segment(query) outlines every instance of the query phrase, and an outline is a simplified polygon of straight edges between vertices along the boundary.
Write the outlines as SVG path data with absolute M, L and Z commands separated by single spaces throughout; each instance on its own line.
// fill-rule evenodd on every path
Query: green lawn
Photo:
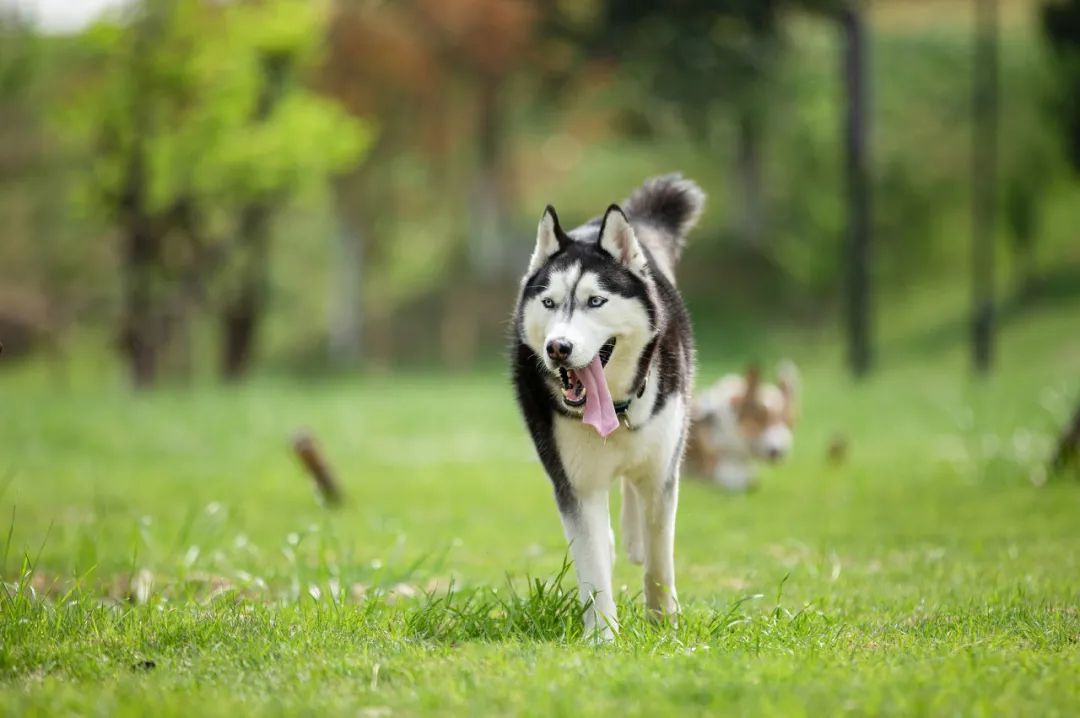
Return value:
M 834 347 L 805 362 L 805 417 L 791 464 L 767 473 L 760 492 L 734 499 L 697 484 L 684 484 L 678 524 L 677 582 L 686 613 L 678 630 L 656 629 L 641 616 L 640 571 L 618 556 L 624 635 L 615 647 L 593 648 L 579 642 L 572 574 L 558 587 L 526 587 L 524 577 L 554 580 L 566 552 L 550 493 L 500 377 L 398 377 L 305 386 L 264 379 L 238 391 L 207 388 L 134 397 L 109 386 L 58 386 L 43 367 L 0 374 L 0 510 L 11 531 L 2 544 L 6 595 L 0 597 L 0 713 L 7 715 L 462 715 L 591 714 L 837 715 L 1076 715 L 1080 710 L 1080 619 L 1077 615 L 1080 482 L 1062 479 L 1043 484 L 1042 465 L 1054 430 L 1080 391 L 1080 345 L 1074 304 L 1007 328 L 998 373 L 985 383 L 971 380 L 959 349 L 905 354 L 865 385 L 853 386 L 835 370 Z M 313 429 L 346 484 L 347 504 L 335 512 L 322 509 L 287 445 L 292 430 L 304 426 Z M 850 440 L 848 459 L 839 466 L 826 462 L 826 444 L 837 430 Z M 142 571 L 133 593 L 149 588 L 149 601 L 124 599 L 128 578 Z

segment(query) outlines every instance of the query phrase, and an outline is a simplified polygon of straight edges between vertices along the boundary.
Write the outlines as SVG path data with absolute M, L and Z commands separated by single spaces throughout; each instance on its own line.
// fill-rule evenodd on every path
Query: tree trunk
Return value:
M 192 381 L 194 376 L 192 328 L 191 323 L 188 317 L 184 316 L 167 321 L 167 341 L 162 342 L 162 354 L 159 364 L 159 376 L 163 382 L 184 385 L 189 385 Z
M 478 156 L 478 165 L 472 192 L 472 218 L 473 230 L 470 234 L 470 267 L 474 273 L 486 279 L 494 277 L 504 269 L 503 252 L 505 209 L 503 205 L 500 180 L 501 158 L 504 119 L 499 98 L 499 79 L 492 77 L 482 77 L 479 95 L 479 122 L 477 130 Z
M 162 327 L 154 311 L 154 273 L 158 263 L 158 238 L 147 227 L 137 224 L 128 228 L 123 265 L 123 314 L 121 322 L 121 350 L 128 368 L 132 383 L 137 388 L 146 388 L 155 384 L 158 376 Z
M 853 4 L 839 12 L 844 45 L 842 66 L 846 96 L 845 125 L 844 129 L 847 184 L 848 223 L 846 248 L 848 361 L 852 372 L 857 378 L 866 375 L 872 368 L 871 207 L 868 148 L 868 85 L 866 31 L 860 12 Z
M 1056 472 L 1065 468 L 1075 457 L 1080 446 L 1080 405 L 1078 405 L 1070 423 L 1063 432 L 1060 438 L 1053 458 L 1051 462 L 1051 470 Z
M 252 202 L 242 211 L 240 219 L 240 246 L 244 254 L 240 286 L 231 301 L 227 301 L 222 313 L 222 376 L 227 381 L 236 381 L 246 376 L 250 370 L 265 312 L 269 269 L 270 222 L 273 204 L 271 199 L 263 198 Z M 269 53 L 262 58 L 263 87 L 254 112 L 253 122 L 258 123 L 267 120 L 284 94 L 285 84 L 292 60 L 288 54 Z
M 763 133 L 758 114 L 745 107 L 738 114 L 736 130 L 736 161 L 737 185 L 741 194 L 737 210 L 737 236 L 750 246 L 760 247 L 764 241 L 765 229 L 765 217 L 763 175 Z
M 337 194 L 336 247 L 338 251 L 330 299 L 329 342 L 329 353 L 332 363 L 341 367 L 355 366 L 362 358 L 363 316 L 364 241 L 367 234 L 358 215 L 355 198 L 348 197 L 344 188 L 338 187 Z
M 995 317 L 994 280 L 994 262 L 997 186 L 998 64 L 998 15 L 997 0 L 976 0 L 976 32 L 973 85 L 972 208 L 972 279 L 973 299 L 971 322 L 973 367 L 978 374 L 989 373 L 992 364 Z
M 492 283 L 506 268 L 504 253 L 506 214 L 501 180 L 502 144 L 505 129 L 503 112 L 499 96 L 500 77 L 481 74 L 478 101 L 479 120 L 477 128 L 477 167 L 471 189 L 470 231 L 468 235 L 468 271 L 472 275 L 459 290 L 454 289 L 442 320 L 441 339 L 444 361 L 450 366 L 460 370 L 474 364 L 480 331 L 478 314 L 474 309 L 482 299 L 481 286 Z
M 247 375 L 250 370 L 265 312 L 269 269 L 270 207 L 260 203 L 255 203 L 244 210 L 240 225 L 242 261 L 240 282 L 237 291 L 226 303 L 221 316 L 222 340 L 221 373 L 226 381 L 237 381 Z

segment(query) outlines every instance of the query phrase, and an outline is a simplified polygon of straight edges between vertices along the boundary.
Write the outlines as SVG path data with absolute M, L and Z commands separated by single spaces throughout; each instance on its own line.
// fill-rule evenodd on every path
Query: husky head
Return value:
M 535 247 L 522 286 L 517 316 L 519 338 L 539 358 L 551 384 L 559 388 L 564 406 L 572 412 L 585 406 L 590 387 L 598 373 L 616 398 L 630 391 L 638 371 L 638 361 L 658 331 L 658 302 L 646 252 L 621 207 L 612 204 L 599 222 L 593 221 L 566 234 L 554 209 L 548 205 L 539 223 Z

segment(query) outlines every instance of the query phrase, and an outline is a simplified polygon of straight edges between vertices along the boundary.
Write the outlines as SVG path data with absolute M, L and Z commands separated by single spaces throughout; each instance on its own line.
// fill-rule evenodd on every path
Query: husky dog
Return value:
M 750 366 L 744 375 L 730 374 L 721 378 L 697 396 L 691 406 L 691 426 L 684 466 L 687 475 L 706 479 L 736 493 L 756 487 L 756 462 L 763 461 L 778 463 L 786 458 L 793 446 L 793 433 L 798 407 L 799 374 L 793 362 L 785 361 L 778 366 L 776 384 L 763 382 L 757 366 Z
M 553 207 L 547 207 L 539 223 L 535 248 L 522 282 L 514 316 L 514 343 L 511 360 L 516 399 L 550 483 L 575 565 L 588 633 L 610 641 L 618 630 L 612 580 L 615 548 L 608 503 L 609 492 L 616 479 L 621 479 L 623 496 L 621 523 L 623 545 L 632 563 L 644 565 L 644 593 L 653 615 L 673 619 L 678 609 L 673 558 L 679 471 L 689 423 L 688 412 L 696 365 L 689 315 L 675 284 L 674 271 L 688 232 L 697 224 L 706 196 L 695 183 L 675 173 L 647 180 L 620 205 L 612 204 L 603 215 L 565 232 Z

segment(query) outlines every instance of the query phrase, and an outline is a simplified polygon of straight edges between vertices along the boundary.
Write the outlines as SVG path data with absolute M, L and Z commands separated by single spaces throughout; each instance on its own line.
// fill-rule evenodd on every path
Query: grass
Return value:
M 613 648 L 583 644 L 573 576 L 551 497 L 502 379 L 496 376 L 402 376 L 303 384 L 267 379 L 231 391 L 207 386 L 134 397 L 104 382 L 56 386 L 45 367 L 29 367 L 0 375 L 0 511 L 10 530 L 0 540 L 5 593 L 0 594 L 0 713 L 7 715 L 531 715 L 564 713 L 798 715 L 1075 715 L 1080 708 L 1076 514 L 1080 485 L 1042 472 L 1053 434 L 1080 391 L 1075 302 L 1006 325 L 997 374 L 984 381 L 971 380 L 958 347 L 905 354 L 864 384 L 853 385 L 836 371 L 835 347 L 804 356 L 805 416 L 791 463 L 767 472 L 760 493 L 732 498 L 690 481 L 683 486 L 677 538 L 677 581 L 685 612 L 678 629 L 659 628 L 643 618 L 639 571 L 620 554 L 615 568 L 624 634 Z M 338 511 L 322 508 L 288 449 L 288 435 L 302 425 L 313 430 L 344 482 L 348 501 Z M 825 461 L 826 445 L 837 432 L 848 438 L 849 454 L 839 466 Z M 705 364 L 706 380 L 726 366 Z

